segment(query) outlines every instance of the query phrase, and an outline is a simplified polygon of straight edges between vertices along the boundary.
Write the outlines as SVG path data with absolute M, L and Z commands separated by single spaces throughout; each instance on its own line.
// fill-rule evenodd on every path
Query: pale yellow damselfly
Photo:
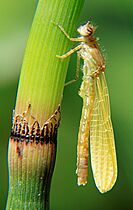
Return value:
M 105 62 L 102 55 L 98 45 L 96 39 L 93 35 L 96 29 L 89 21 L 86 25 L 80 26 L 77 30 L 81 36 L 77 38 L 70 38 L 61 25 L 57 25 L 60 29 L 70 41 L 79 42 L 81 43 L 76 47 L 65 54 L 57 57 L 63 59 L 69 56 L 76 51 L 78 52 L 78 66 L 77 73 L 79 68 L 80 58 L 82 58 L 84 62 L 83 69 L 83 80 L 80 89 L 79 94 L 83 99 L 83 106 L 81 119 L 80 124 L 78 137 L 77 156 L 77 168 L 76 172 L 78 177 L 78 185 L 84 185 L 87 183 L 88 171 L 88 146 L 89 148 L 88 137 L 90 140 L 91 164 L 96 185 L 100 192 L 104 193 L 112 188 L 116 180 L 117 176 L 117 165 L 115 147 L 113 129 L 110 114 L 110 106 L 108 90 L 104 71 L 105 69 Z

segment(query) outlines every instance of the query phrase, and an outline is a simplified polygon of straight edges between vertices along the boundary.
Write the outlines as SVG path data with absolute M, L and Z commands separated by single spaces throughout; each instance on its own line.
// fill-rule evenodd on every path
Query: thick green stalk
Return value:
M 69 34 L 72 34 L 72 31 L 75 30 L 75 24 L 77 20 L 78 15 L 84 0 L 40 0 L 33 23 L 30 35 L 25 54 L 20 80 L 17 98 L 16 107 L 16 113 L 23 113 L 24 109 L 26 111 L 29 104 L 31 104 L 31 114 L 39 121 L 42 126 L 46 120 L 47 120 L 61 102 L 64 86 L 64 82 L 66 77 L 67 69 L 69 58 L 61 62 L 61 60 L 56 57 L 57 53 L 59 55 L 65 52 L 69 49 L 71 44 L 70 42 L 53 23 L 54 22 L 59 24 L 63 26 Z
M 84 0 L 39 0 L 38 6 L 36 11 L 27 45 L 21 72 L 15 109 L 12 130 L 9 145 L 9 152 L 8 156 L 9 164 L 9 192 L 6 210 L 13 210 L 34 209 L 43 210 L 49 209 L 49 196 L 51 179 L 55 161 L 56 151 L 56 142 L 57 132 L 60 120 L 60 105 L 61 103 L 69 58 L 63 61 L 63 62 L 55 56 L 65 53 L 71 46 L 71 44 L 61 32 L 53 23 L 54 22 L 63 26 L 66 30 L 71 35 L 83 4 Z

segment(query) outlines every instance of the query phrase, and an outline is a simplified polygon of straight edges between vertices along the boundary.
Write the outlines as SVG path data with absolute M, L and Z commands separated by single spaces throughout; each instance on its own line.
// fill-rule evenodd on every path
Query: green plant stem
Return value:
M 26 49 L 19 82 L 16 104 L 10 141 L 9 142 L 9 152 L 8 156 L 9 172 L 9 183 L 10 181 L 8 198 L 6 210 L 12 209 L 13 210 L 31 209 L 45 210 L 49 209 L 49 194 L 52 174 L 54 167 L 56 152 L 56 140 L 60 117 L 60 110 L 59 108 L 61 103 L 69 59 L 68 58 L 62 62 L 55 55 L 60 55 L 67 51 L 71 46 L 71 44 L 61 32 L 53 23 L 54 22 L 63 26 L 67 32 L 71 35 L 75 27 L 79 13 L 83 4 L 84 0 L 39 0 L 38 6 L 36 12 L 29 37 Z
M 72 44 L 61 32 L 53 23 L 53 21 L 58 24 L 62 25 L 66 30 L 71 35 L 75 28 L 75 23 L 77 22 L 77 18 L 81 9 L 81 5 L 83 4 L 84 0 L 40 0 L 33 23 L 26 50 L 20 78 L 19 87 L 17 97 L 16 107 L 15 109 L 16 113 L 23 113 L 23 111 L 27 109 L 29 102 L 31 105 L 31 114 L 38 120 L 41 125 L 47 120 L 61 102 L 67 70 L 69 58 L 62 61 L 55 56 L 65 53 L 70 48 Z
M 9 162 L 10 180 L 10 186 L 7 205 L 7 209 L 16 209 L 20 210 L 25 209 L 49 209 L 49 196 L 51 180 L 52 175 L 55 161 L 56 149 L 56 144 L 57 130 L 60 116 L 60 112 L 58 109 L 45 124 L 43 128 L 38 131 L 38 128 L 35 128 L 35 135 L 30 133 L 27 135 L 20 130 L 20 125 L 24 126 L 24 123 L 18 120 L 16 124 L 15 119 L 13 124 L 10 141 L 8 158 Z M 27 136 L 31 136 L 28 139 Z M 30 127 L 27 128 L 31 129 Z

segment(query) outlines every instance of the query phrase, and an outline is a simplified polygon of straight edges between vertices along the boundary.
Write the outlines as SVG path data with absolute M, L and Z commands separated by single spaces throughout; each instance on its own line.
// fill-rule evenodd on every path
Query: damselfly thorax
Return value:
M 70 41 L 80 42 L 80 44 L 65 54 L 57 57 L 63 59 L 69 56 L 77 50 L 77 70 L 75 79 L 67 83 L 68 84 L 74 81 L 78 78 L 78 74 L 80 66 L 80 58 L 84 60 L 83 69 L 82 68 L 83 74 L 82 83 L 80 89 L 79 94 L 83 99 L 83 105 L 81 118 L 80 123 L 78 136 L 77 157 L 77 168 L 76 172 L 78 177 L 78 185 L 84 185 L 87 183 L 88 171 L 88 158 L 89 154 L 88 150 L 89 146 L 88 139 L 90 140 L 91 164 L 96 185 L 102 193 L 107 191 L 111 189 L 116 181 L 117 173 L 117 166 L 115 149 L 113 129 L 111 120 L 110 111 L 110 107 L 108 90 L 105 76 L 104 72 L 105 68 L 105 62 L 96 39 L 93 35 L 96 29 L 89 21 L 86 25 L 80 26 L 77 30 L 81 36 L 77 38 L 70 38 L 63 28 L 59 25 L 57 25 L 60 29 Z
M 88 67 L 88 71 L 90 71 L 90 76 L 97 76 L 101 73 L 100 72 L 105 70 L 105 62 L 103 57 L 99 49 L 99 47 L 97 43 L 95 38 L 93 39 L 90 37 L 83 37 L 84 41 L 84 42 L 81 43 L 82 47 L 80 51 L 79 52 L 81 56 L 84 61 L 84 65 Z M 84 73 L 84 69 L 83 67 L 83 71 Z M 94 67 L 93 65 L 94 63 Z

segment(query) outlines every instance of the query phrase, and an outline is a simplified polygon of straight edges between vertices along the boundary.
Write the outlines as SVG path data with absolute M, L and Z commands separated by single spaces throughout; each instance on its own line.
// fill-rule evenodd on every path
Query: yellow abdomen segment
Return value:
M 88 149 L 89 151 L 88 145 L 89 145 L 88 141 L 90 130 L 90 124 L 93 106 L 94 100 L 94 82 L 92 78 L 89 79 L 91 80 L 84 80 L 82 83 L 80 90 L 80 95 L 83 99 L 83 103 L 82 114 L 80 122 L 80 124 L 78 136 L 77 157 L 77 168 L 76 172 L 78 177 L 78 185 L 84 185 L 87 183 L 88 171 L 88 156 L 89 154 Z

